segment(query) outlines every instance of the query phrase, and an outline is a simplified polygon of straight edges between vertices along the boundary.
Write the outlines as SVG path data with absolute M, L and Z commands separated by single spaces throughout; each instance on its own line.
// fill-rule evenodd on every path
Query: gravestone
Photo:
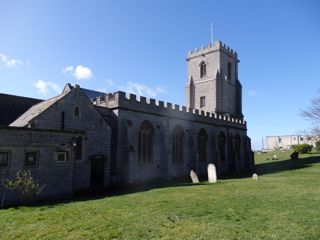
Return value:
M 192 180 L 192 183 L 199 183 L 199 180 L 197 175 L 196 172 L 195 172 L 192 170 L 191 169 L 190 176 Z
M 257 180 L 259 180 L 259 176 L 255 173 L 252 175 L 252 179 Z
M 208 182 L 211 183 L 216 183 L 217 181 L 217 177 L 216 168 L 214 164 L 210 163 L 207 168 L 208 174 Z

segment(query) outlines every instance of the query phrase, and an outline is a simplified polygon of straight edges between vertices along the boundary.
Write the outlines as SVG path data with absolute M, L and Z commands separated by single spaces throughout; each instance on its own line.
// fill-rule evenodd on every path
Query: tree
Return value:
M 313 123 L 313 127 L 310 130 L 310 135 L 316 140 L 320 140 L 320 88 L 318 92 L 319 94 L 319 96 L 311 100 L 311 105 L 306 109 L 301 111 L 301 116 L 310 121 Z
M 302 110 L 300 115 L 306 119 L 311 121 L 317 125 L 320 125 L 320 96 L 317 97 L 311 100 L 311 105 L 306 110 Z M 320 95 L 320 91 L 319 89 L 319 93 Z

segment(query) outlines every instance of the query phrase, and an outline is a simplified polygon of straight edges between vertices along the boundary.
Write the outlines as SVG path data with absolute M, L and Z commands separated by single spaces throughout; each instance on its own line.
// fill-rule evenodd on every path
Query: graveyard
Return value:
M 320 220 L 320 184 L 319 180 L 320 168 L 320 154 L 316 153 L 300 155 L 298 160 L 290 160 L 290 151 L 284 152 L 276 152 L 255 154 L 256 167 L 254 171 L 259 176 L 259 180 L 253 179 L 252 174 L 229 176 L 211 184 L 204 180 L 197 184 L 192 184 L 190 178 L 188 184 L 174 183 L 151 189 L 131 189 L 133 191 L 82 199 L 75 199 L 71 202 L 62 202 L 30 206 L 22 206 L 0 210 L 0 239 L 7 239 L 174 239 L 320 239 L 320 232 L 319 228 Z M 277 160 L 271 160 L 273 155 L 277 155 Z

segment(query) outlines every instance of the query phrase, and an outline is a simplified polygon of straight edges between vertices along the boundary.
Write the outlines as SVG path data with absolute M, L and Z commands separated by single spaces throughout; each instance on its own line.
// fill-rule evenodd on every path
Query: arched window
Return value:
M 179 126 L 176 126 L 173 132 L 172 141 L 172 149 L 173 155 L 172 153 L 173 161 L 178 163 L 183 162 L 183 154 L 184 136 L 184 132 L 181 126 L 177 125 Z
M 239 134 L 236 134 L 235 138 L 234 139 L 234 145 L 235 157 L 235 161 L 239 161 L 240 160 L 240 156 L 241 142 L 241 138 Z
M 75 158 L 76 160 L 80 160 L 82 159 L 83 147 L 83 138 L 84 137 L 81 136 L 77 137 L 77 138 L 75 142 L 75 149 L 74 147 L 75 153 Z
M 75 117 L 79 117 L 80 115 L 80 110 L 78 106 L 77 105 L 74 109 L 74 115 Z
M 232 65 L 229 61 L 228 63 L 227 68 L 227 79 L 230 80 L 231 80 L 232 69 Z
M 200 76 L 201 78 L 205 77 L 207 73 L 206 70 L 206 64 L 204 61 L 200 63 Z
M 226 137 L 224 133 L 222 132 L 220 132 L 218 139 L 218 144 L 219 154 L 220 160 L 221 162 L 225 162 L 226 160 L 225 150 L 226 146 Z
M 206 162 L 207 160 L 207 134 L 205 130 L 203 129 L 202 128 L 199 132 L 198 137 L 198 149 L 199 161 L 202 162 Z
M 153 149 L 153 143 L 154 129 L 152 125 L 149 121 L 144 121 L 141 126 L 138 133 L 138 158 L 141 163 L 150 162 L 152 161 Z

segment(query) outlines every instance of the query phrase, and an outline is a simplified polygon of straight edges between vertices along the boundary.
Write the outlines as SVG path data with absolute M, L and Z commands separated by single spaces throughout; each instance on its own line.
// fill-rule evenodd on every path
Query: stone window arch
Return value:
M 184 147 L 184 132 L 181 126 L 179 125 L 178 125 L 174 128 L 172 138 L 172 158 L 173 162 L 179 163 L 183 162 L 184 153 L 183 155 Z
M 151 162 L 153 157 L 153 145 L 154 129 L 152 125 L 149 121 L 144 121 L 141 125 L 138 132 L 138 156 L 139 162 L 144 163 Z
M 206 76 L 207 74 L 207 67 L 205 62 L 203 60 L 200 64 L 200 78 L 202 78 Z
M 240 160 L 241 148 L 241 138 L 239 134 L 236 134 L 234 140 L 234 147 L 235 157 L 235 161 L 239 161 Z
M 76 107 L 75 105 L 73 113 L 74 117 L 80 117 L 80 109 L 77 105 Z
M 226 134 L 225 136 L 224 132 L 220 132 L 219 136 L 218 137 L 218 144 L 219 156 L 220 162 L 224 163 L 226 160 Z
M 227 80 L 231 80 L 232 70 L 232 66 L 231 62 L 228 62 L 227 67 Z
M 199 131 L 198 138 L 198 150 L 199 162 L 206 162 L 207 160 L 207 142 L 208 136 L 205 130 L 203 128 Z

